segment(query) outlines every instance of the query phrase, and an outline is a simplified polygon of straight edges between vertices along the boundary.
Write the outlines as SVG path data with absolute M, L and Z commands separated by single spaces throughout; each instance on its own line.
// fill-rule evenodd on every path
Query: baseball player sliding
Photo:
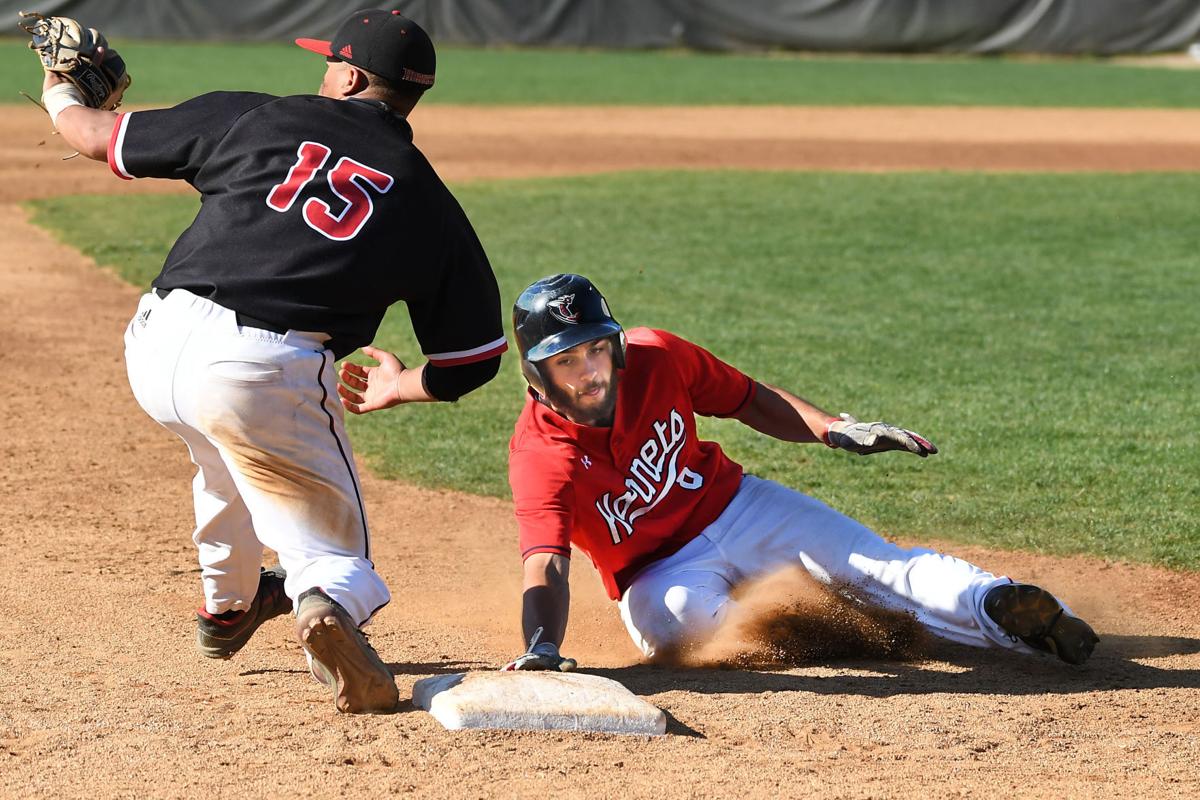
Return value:
M 394 356 L 364 347 L 382 363 L 362 373 L 389 388 L 377 406 L 456 399 L 494 377 L 505 345 L 496 279 L 467 217 L 413 142 L 407 115 L 434 81 L 435 51 L 425 31 L 398 12 L 370 10 L 352 13 L 329 41 L 302 39 L 297 44 L 325 56 L 327 64 L 318 94 L 286 97 L 236 92 L 207 93 L 169 109 L 118 114 L 111 111 L 129 78 L 100 35 L 61 18 L 41 18 L 29 28 L 46 70 L 43 101 L 62 137 L 85 156 L 106 162 L 121 179 L 153 177 L 188 181 L 203 196 L 201 211 L 175 244 L 124 334 L 129 381 L 141 408 L 184 441 L 197 468 L 193 489 L 204 604 L 197 614 L 197 642 L 202 655 L 226 659 L 242 648 L 262 622 L 296 608 L 296 631 L 315 677 L 329 687 L 341 712 L 386 712 L 396 707 L 397 691 L 392 675 L 359 630 L 391 597 L 374 566 L 360 488 L 337 394 L 334 361 L 371 342 L 389 304 L 404 300 L 427 362 L 411 369 Z M 264 546 L 277 552 L 280 566 L 260 571 Z M 104 73 L 104 65 L 119 64 L 121 75 Z
M 851 585 L 879 606 L 909 612 L 935 635 L 966 644 L 1053 653 L 1071 665 L 1086 662 L 1098 640 L 1091 628 L 1045 590 L 998 577 L 964 561 L 926 549 L 901 549 L 823 503 L 779 484 L 747 474 L 714 443 L 697 439 L 694 415 L 731 417 L 773 438 L 794 442 L 817 442 L 863 455 L 895 450 L 925 457 L 938 452 L 934 445 L 913 432 L 880 422 L 861 423 L 846 414 L 836 418 L 784 389 L 757 382 L 696 345 L 666 331 L 638 328 L 624 332 L 598 291 L 584 276 L 551 276 L 529 286 L 515 303 L 514 330 L 530 392 L 511 439 L 509 469 L 524 565 L 523 629 L 530 650 L 507 666 L 511 669 L 570 669 L 575 663 L 559 654 L 568 619 L 568 573 L 572 543 L 592 558 L 636 645 L 651 658 L 705 642 L 732 610 L 731 592 L 739 583 L 797 564 L 821 582 Z

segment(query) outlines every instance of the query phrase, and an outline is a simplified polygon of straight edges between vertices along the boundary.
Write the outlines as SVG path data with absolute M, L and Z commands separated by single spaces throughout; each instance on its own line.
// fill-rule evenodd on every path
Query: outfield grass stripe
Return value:
M 998 58 L 826 58 L 780 54 L 720 54 L 666 51 L 600 51 L 440 48 L 437 83 L 424 102 L 484 104 L 691 104 L 887 105 L 1200 108 L 1196 73 L 1190 71 L 1122 66 L 1096 60 L 1021 61 Z M 291 44 L 170 43 L 114 40 L 134 78 L 127 99 L 134 104 L 170 104 L 207 91 L 234 89 L 282 94 L 315 93 L 324 71 L 321 59 Z M 0 39 L 0 102 L 25 102 L 16 92 L 40 93 L 41 70 L 35 58 L 18 38 Z
M 750 470 L 812 493 L 887 533 L 1144 561 L 1200 569 L 1200 433 L 1192 421 L 1200 378 L 1197 308 L 1200 294 L 1191 199 L 1200 194 L 1200 176 L 693 173 L 645 173 L 463 185 L 457 189 L 494 263 L 507 305 L 530 280 L 556 271 L 577 270 L 595 278 L 624 324 L 665 327 L 696 340 L 759 379 L 785 386 L 830 409 L 907 425 L 930 437 L 943 451 L 928 461 L 893 455 L 866 458 L 770 441 L 731 421 L 702 420 L 701 433 L 719 438 Z M 497 380 L 452 406 L 411 407 L 351 420 L 356 445 L 379 474 L 421 484 L 506 496 L 505 444 L 522 397 L 522 379 L 511 354 Z M 196 206 L 192 198 L 128 197 L 115 204 L 106 198 L 65 198 L 34 203 L 36 218 L 135 283 L 145 285 Z M 388 316 L 376 343 L 413 359 L 419 353 L 402 306 Z

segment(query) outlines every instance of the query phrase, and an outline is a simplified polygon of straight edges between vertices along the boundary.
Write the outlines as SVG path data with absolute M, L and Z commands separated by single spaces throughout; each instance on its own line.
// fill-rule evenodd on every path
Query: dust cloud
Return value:
M 673 657 L 681 665 L 704 667 L 751 668 L 777 668 L 850 659 L 914 660 L 926 654 L 930 636 L 911 614 L 870 605 L 859 598 L 852 585 L 823 586 L 799 568 L 787 568 L 738 589 L 735 606 L 711 642 Z

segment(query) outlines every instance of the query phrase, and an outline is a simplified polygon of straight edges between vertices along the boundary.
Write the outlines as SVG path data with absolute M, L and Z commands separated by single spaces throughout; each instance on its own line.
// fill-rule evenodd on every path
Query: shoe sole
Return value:
M 1030 585 L 1012 584 L 995 588 L 997 599 L 987 608 L 990 617 L 1007 632 L 1036 648 L 1051 652 L 1067 663 L 1076 665 L 1086 663 L 1099 640 L 1091 627 L 1081 619 L 1068 615 L 1054 596 L 1039 587 Z
M 348 616 L 330 604 L 310 601 L 297 619 L 297 636 L 305 650 L 312 656 L 314 670 L 320 673 L 319 679 L 331 688 L 337 710 L 347 713 L 388 713 L 394 711 L 398 703 L 398 691 L 391 673 L 362 637 Z

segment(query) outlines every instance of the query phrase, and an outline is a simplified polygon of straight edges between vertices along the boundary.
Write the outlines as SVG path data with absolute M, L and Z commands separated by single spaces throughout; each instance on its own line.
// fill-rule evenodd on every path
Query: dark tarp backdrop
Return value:
M 1200 0 L 400 0 L 382 5 L 400 10 L 424 26 L 437 43 L 450 44 L 638 48 L 678 46 L 717 50 L 792 49 L 818 51 L 996 53 L 1011 52 L 1111 54 L 1181 50 L 1200 37 Z M 71 16 L 114 37 L 167 39 L 264 41 L 330 35 L 346 14 L 369 5 L 361 0 L 47 0 L 0 0 L 0 17 L 8 16 L 15 36 L 17 11 L 29 5 L 48 15 Z

